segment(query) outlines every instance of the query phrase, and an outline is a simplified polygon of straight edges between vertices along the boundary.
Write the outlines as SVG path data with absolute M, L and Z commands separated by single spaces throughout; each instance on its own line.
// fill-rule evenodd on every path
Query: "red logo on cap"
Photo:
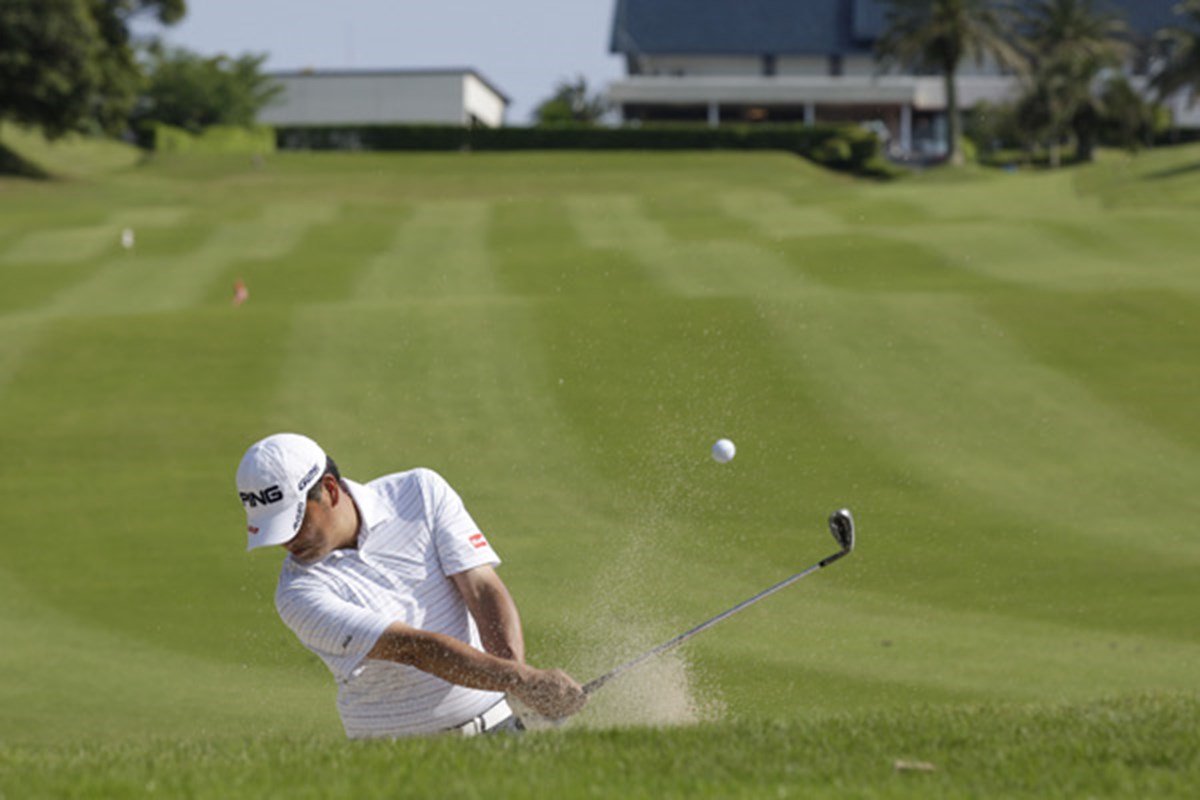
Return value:
M 255 534 L 259 533 L 260 528 L 253 526 L 248 526 L 248 532 L 251 534 Z

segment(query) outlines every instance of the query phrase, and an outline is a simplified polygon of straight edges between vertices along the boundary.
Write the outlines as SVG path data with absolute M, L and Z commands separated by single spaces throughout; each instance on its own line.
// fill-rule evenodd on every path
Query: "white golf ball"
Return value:
M 736 453 L 736 448 L 733 442 L 725 437 L 716 441 L 712 447 L 711 453 L 714 460 L 720 463 L 726 463 L 733 459 Z

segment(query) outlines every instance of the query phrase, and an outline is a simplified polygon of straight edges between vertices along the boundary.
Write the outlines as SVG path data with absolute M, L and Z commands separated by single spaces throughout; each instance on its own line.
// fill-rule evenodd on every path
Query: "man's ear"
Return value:
M 329 502 L 331 506 L 336 506 L 340 500 L 342 494 L 340 485 L 336 477 L 330 474 L 324 474 L 321 479 L 324 486 L 325 490 L 329 497 Z

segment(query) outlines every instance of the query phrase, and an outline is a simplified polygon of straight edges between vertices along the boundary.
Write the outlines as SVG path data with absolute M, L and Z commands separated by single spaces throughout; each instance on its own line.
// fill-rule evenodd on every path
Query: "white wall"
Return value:
M 842 70 L 843 74 L 847 76 L 871 76 L 876 74 L 879 70 L 879 66 L 872 56 L 866 55 L 859 56 L 848 56 L 843 59 Z
M 503 99 L 475 75 L 469 73 L 463 77 L 464 89 L 464 100 L 463 105 L 468 118 L 463 121 L 469 124 L 471 116 L 477 119 L 484 125 L 491 127 L 502 127 L 505 123 L 506 104 Z
M 286 125 L 424 123 L 466 124 L 472 114 L 485 124 L 496 125 L 503 124 L 504 100 L 471 73 L 456 71 L 440 72 L 366 72 L 294 73 L 271 76 L 285 89 L 276 101 L 261 112 L 258 118 L 263 124 Z
M 830 73 L 830 62 L 828 57 L 820 56 L 779 56 L 777 63 L 777 74 L 788 76 L 824 76 Z

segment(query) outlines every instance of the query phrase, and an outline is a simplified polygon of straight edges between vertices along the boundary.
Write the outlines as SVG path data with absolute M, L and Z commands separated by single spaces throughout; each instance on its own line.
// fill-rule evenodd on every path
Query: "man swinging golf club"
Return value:
M 236 471 L 239 494 L 247 514 L 248 549 L 281 544 L 290 554 L 283 563 L 274 602 L 283 621 L 329 667 L 338 684 L 337 706 L 348 737 L 393 737 L 451 732 L 466 734 L 523 729 L 506 701 L 507 693 L 545 717 L 559 720 L 579 711 L 588 700 L 578 682 L 560 670 L 541 670 L 525 664 L 523 634 L 516 605 L 494 568 L 501 562 L 451 486 L 432 470 L 412 469 L 360 484 L 342 477 L 335 462 L 310 437 L 280 432 L 250 446 Z

